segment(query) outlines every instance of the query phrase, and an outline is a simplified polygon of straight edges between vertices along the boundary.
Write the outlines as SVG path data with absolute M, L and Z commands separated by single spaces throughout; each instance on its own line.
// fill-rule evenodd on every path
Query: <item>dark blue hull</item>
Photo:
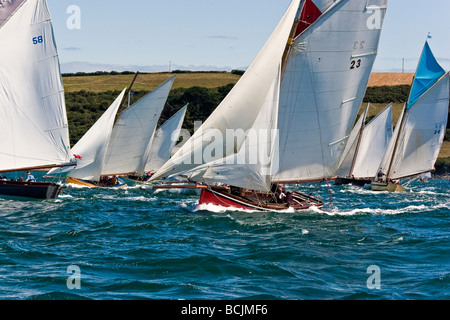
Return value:
M 55 183 L 45 183 L 35 182 L 31 183 L 27 182 L 5 181 L 0 181 L 0 197 L 15 198 L 21 198 L 44 199 L 56 199 L 60 195 L 62 190 L 62 186 Z

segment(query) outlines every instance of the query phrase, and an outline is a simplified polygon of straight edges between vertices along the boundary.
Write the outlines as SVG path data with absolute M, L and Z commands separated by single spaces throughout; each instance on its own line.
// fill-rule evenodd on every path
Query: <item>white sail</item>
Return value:
M 239 81 L 211 115 L 189 140 L 178 151 L 151 179 L 156 179 L 176 174 L 191 169 L 208 162 L 205 158 L 205 152 L 210 144 L 214 143 L 211 138 L 215 132 L 219 132 L 224 138 L 228 129 L 246 131 L 252 127 L 266 99 L 266 95 L 278 73 L 278 68 L 292 28 L 299 5 L 299 0 L 294 0 L 279 24 L 264 47 Z M 222 150 L 217 150 L 217 160 L 233 154 L 239 149 L 245 140 L 245 136 L 232 143 L 224 141 Z
M 390 172 L 390 178 L 395 179 L 417 175 L 428 171 L 432 171 L 439 154 L 444 139 L 447 123 L 449 102 L 450 78 L 450 74 L 446 73 L 440 80 L 418 99 L 410 109 L 406 112 L 403 126 L 399 137 L 399 141 Z
M 280 79 L 281 69 L 274 80 L 270 89 L 267 93 L 266 99 L 251 129 L 247 131 L 245 141 L 237 152 L 226 157 L 203 165 L 186 174 L 191 181 L 203 182 L 209 185 L 216 183 L 223 183 L 253 190 L 270 191 L 272 171 L 277 169 L 278 162 L 274 154 L 278 143 L 277 128 L 278 107 Z
M 146 150 L 153 135 L 175 79 L 175 75 L 162 84 L 157 88 L 124 111 L 120 113 L 114 125 L 108 147 L 106 158 L 102 170 L 102 175 L 114 175 L 134 173 L 138 172 L 145 156 Z
M 32 168 L 40 168 L 67 163 L 71 158 L 66 108 L 58 55 L 48 8 L 45 0 L 3 1 L 0 10 L 0 46 L 1 50 L 0 69 L 0 171 L 8 171 Z
M 123 100 L 126 89 L 125 88 L 115 101 L 77 143 L 72 150 L 73 154 L 81 157 L 75 169 L 69 172 L 68 176 L 73 178 L 87 180 L 99 181 L 104 163 L 109 142 L 112 132 L 114 121 L 119 107 Z
M 322 15 L 308 28 L 295 39 L 289 53 L 282 78 L 279 112 L 280 144 L 280 171 L 273 179 L 278 182 L 289 183 L 319 180 L 335 176 L 338 164 L 347 138 L 355 121 L 362 102 L 376 56 L 383 22 L 387 6 L 387 0 L 341 0 Z
M 397 121 L 391 140 L 390 140 L 387 148 L 380 164 L 378 171 L 380 171 L 384 174 L 385 174 L 389 171 L 389 167 L 391 163 L 391 160 L 393 156 L 395 146 L 397 141 L 400 134 L 400 130 L 402 126 L 401 124 L 403 120 L 405 113 L 405 108 L 403 108 L 401 113 Z
M 168 120 L 156 131 L 152 140 L 151 145 L 149 156 L 145 167 L 145 171 L 149 172 L 156 171 L 164 165 L 170 158 L 172 154 L 172 151 L 176 144 L 178 140 L 178 136 L 173 136 L 175 133 L 180 132 L 186 113 L 188 105 L 182 108 L 176 113 Z
M 391 140 L 393 132 L 392 109 L 392 105 L 389 105 L 365 126 L 363 131 L 359 147 L 352 174 L 356 178 L 372 178 L 376 176 L 378 170 L 383 157 Z
M 347 140 L 347 142 L 338 167 L 337 174 L 340 177 L 347 177 L 352 175 L 352 171 L 360 142 L 360 138 L 364 129 L 365 122 L 369 107 L 369 104 L 368 104 L 363 114 L 361 115 L 350 134 Z

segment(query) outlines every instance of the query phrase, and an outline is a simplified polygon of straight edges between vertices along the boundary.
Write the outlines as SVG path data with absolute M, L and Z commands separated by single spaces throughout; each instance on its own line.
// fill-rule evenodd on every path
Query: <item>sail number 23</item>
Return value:
M 359 60 L 353 60 L 351 61 L 351 65 L 350 69 L 360 68 L 362 60 L 361 62 L 361 59 L 357 59 Z
M 40 44 L 43 43 L 43 36 L 37 36 L 39 37 L 34 37 L 32 40 L 34 45 Z

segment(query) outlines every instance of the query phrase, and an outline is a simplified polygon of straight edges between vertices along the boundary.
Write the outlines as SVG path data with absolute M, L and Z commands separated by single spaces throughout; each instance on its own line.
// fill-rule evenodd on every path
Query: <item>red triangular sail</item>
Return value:
M 322 14 L 322 13 L 312 0 L 306 0 L 303 7 L 301 11 L 300 17 L 295 36 L 296 37 L 300 34 L 308 27 L 318 19 Z

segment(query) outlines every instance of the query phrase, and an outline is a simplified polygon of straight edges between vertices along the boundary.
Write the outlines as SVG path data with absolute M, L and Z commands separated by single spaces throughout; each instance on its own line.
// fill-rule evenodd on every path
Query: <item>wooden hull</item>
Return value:
M 95 183 L 94 182 L 85 180 L 68 177 L 67 176 L 66 183 L 68 183 L 73 184 L 81 186 L 94 188 L 111 189 L 121 189 L 127 187 L 127 183 L 122 182 L 116 185 L 103 185 Z
M 371 187 L 373 191 L 380 191 L 399 192 L 404 192 L 406 191 L 404 187 L 399 184 L 392 183 L 374 182 L 374 180 L 371 184 Z
M 338 177 L 334 182 L 335 185 L 343 185 L 350 184 L 358 186 L 363 187 L 367 184 L 371 184 L 372 180 L 370 179 L 364 179 L 350 178 Z
M 284 203 L 280 204 L 275 203 L 271 203 L 272 196 L 268 194 L 260 192 L 255 194 L 254 192 L 247 192 L 244 197 L 230 193 L 227 188 L 223 188 L 209 187 L 211 188 L 202 189 L 199 204 L 210 204 L 229 208 L 233 208 L 246 210 L 267 211 L 280 211 L 292 208 L 295 210 L 305 210 L 314 206 L 319 208 L 323 206 L 323 202 L 315 198 L 296 192 L 293 193 L 293 198 L 297 202 L 288 204 Z
M 47 199 L 55 199 L 61 194 L 62 190 L 62 186 L 58 184 L 54 183 L 28 182 L 4 181 L 0 181 L 0 197 L 5 198 L 14 198 Z

